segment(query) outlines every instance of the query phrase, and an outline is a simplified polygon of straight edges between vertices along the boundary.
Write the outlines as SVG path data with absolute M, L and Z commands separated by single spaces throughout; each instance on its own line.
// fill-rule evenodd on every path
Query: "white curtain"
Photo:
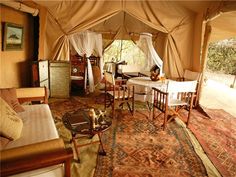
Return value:
M 159 67 L 160 71 L 161 76 L 162 75 L 163 67 L 163 62 L 159 56 L 158 55 L 153 46 L 152 39 L 152 34 L 148 33 L 143 33 L 139 35 L 141 36 L 140 37 L 138 43 L 137 41 L 137 46 L 143 51 L 147 58 L 145 69 L 146 68 L 152 69 L 150 68 L 155 64 Z
M 69 40 L 72 45 L 78 54 L 82 56 L 85 55 L 86 55 L 87 61 L 87 69 L 85 73 L 85 87 L 86 89 L 87 81 L 87 76 L 88 74 L 89 86 L 89 90 L 90 92 L 94 92 L 95 87 L 94 86 L 94 81 L 91 63 L 89 59 L 89 58 L 95 50 L 95 52 L 99 54 L 100 60 L 100 68 L 102 73 L 103 64 L 102 53 L 102 35 L 87 30 L 87 31 L 70 35 L 69 38 Z

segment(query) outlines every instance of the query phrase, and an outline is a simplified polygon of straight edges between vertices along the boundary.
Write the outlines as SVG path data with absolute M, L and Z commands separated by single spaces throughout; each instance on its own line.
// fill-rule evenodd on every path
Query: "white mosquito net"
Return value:
M 162 74 L 163 68 L 163 62 L 161 58 L 159 56 L 154 48 L 152 41 L 152 34 L 148 33 L 144 33 L 140 34 L 140 37 L 137 43 L 137 46 L 142 50 L 145 55 L 147 60 L 146 61 L 146 65 L 144 65 L 142 69 L 147 70 L 147 69 L 150 70 L 154 64 L 156 64 L 160 70 L 160 74 Z
M 100 64 L 99 62 L 100 68 L 104 68 L 103 67 L 103 58 L 102 53 L 103 49 L 102 44 L 102 35 L 97 33 L 92 32 L 87 30 L 88 31 L 73 34 L 69 36 L 69 40 L 71 44 L 79 55 L 82 56 L 86 55 L 87 59 L 87 68 L 85 72 L 85 81 L 84 86 L 86 89 L 87 81 L 87 74 L 88 76 L 89 86 L 89 90 L 90 92 L 94 92 L 95 88 L 94 83 L 93 73 L 91 63 L 89 59 L 90 56 L 95 52 L 100 58 Z M 102 69 L 101 70 L 101 77 L 102 75 Z

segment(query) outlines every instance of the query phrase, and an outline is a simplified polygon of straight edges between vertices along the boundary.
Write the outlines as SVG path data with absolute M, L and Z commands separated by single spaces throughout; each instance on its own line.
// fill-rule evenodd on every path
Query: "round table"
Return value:
M 167 87 L 167 80 L 161 81 L 160 80 L 156 81 L 153 81 L 149 78 L 151 77 L 136 77 L 132 78 L 127 81 L 127 85 L 134 85 L 135 89 L 135 98 L 133 99 L 145 102 L 147 101 L 151 103 L 153 102 L 152 93 L 152 87 L 158 88 L 159 89 L 165 91 Z
M 112 123 L 111 118 L 107 117 L 105 113 L 96 109 L 95 108 L 95 112 L 98 118 L 96 119 L 92 118 L 90 113 L 91 109 L 78 109 L 77 111 L 70 113 L 65 113 L 62 119 L 63 123 L 67 129 L 71 131 L 72 137 L 71 141 L 74 144 L 76 152 L 78 158 L 78 162 L 80 162 L 79 156 L 79 152 L 78 148 L 84 146 L 90 145 L 96 143 L 100 143 L 101 147 L 101 151 L 98 153 L 101 155 L 106 155 L 106 153 L 103 147 L 102 141 L 101 139 L 102 133 L 106 131 L 110 128 Z M 78 145 L 76 141 L 79 137 L 79 135 L 87 135 L 91 137 L 92 137 L 97 134 L 99 138 L 99 140 L 98 141 L 90 142 L 91 143 L 82 144 Z

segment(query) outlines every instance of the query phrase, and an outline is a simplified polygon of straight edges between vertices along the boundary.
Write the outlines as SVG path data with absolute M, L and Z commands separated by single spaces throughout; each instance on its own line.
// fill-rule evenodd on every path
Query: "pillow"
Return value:
M 3 150 L 9 142 L 10 140 L 4 137 L 0 136 L 0 150 Z
M 12 108 L 14 110 L 17 112 L 23 112 L 24 110 L 24 109 L 20 104 L 18 101 L 16 94 L 16 89 L 14 88 L 3 88 L 5 89 L 0 89 L 0 97 L 8 103 L 6 104 L 9 104 Z
M 16 112 L 1 98 L 0 99 L 0 116 L 1 114 L 0 123 L 0 135 L 7 138 L 11 140 L 15 140 L 19 138 L 20 138 L 21 132 L 23 127 L 23 123 L 21 119 L 22 118 L 19 118 Z

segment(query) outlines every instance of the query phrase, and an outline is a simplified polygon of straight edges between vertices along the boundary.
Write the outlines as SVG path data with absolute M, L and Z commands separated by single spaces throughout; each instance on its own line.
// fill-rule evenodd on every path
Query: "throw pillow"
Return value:
M 0 123 L 0 135 L 7 138 L 11 140 L 15 140 L 19 138 L 20 138 L 21 132 L 23 127 L 23 123 L 21 119 L 22 118 L 19 118 L 16 112 L 1 98 L 0 99 L 0 116 L 1 114 Z
M 23 112 L 24 110 L 24 109 L 20 104 L 18 101 L 16 94 L 16 89 L 14 88 L 3 88 L 5 89 L 0 89 L 0 97 L 8 103 L 12 108 L 14 110 L 17 112 Z
M 0 136 L 0 150 L 3 150 L 9 142 L 10 140 L 4 137 Z

